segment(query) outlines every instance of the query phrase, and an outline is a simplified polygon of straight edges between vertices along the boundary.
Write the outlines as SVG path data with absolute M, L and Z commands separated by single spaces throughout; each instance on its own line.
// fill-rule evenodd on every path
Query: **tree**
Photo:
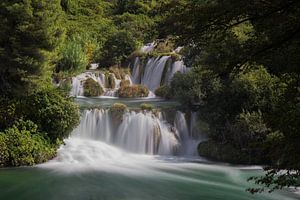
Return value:
M 22 91 L 17 94 L 24 94 L 43 82 L 51 83 L 49 73 L 52 69 L 53 65 L 52 63 L 55 57 L 55 51 L 61 40 L 64 31 L 61 27 L 61 9 L 59 0 L 50 1 L 44 0 L 36 0 L 14 1 L 5 0 L 1 2 L 0 11 L 1 30 L 0 31 L 0 89 L 1 93 L 12 93 L 16 94 L 16 91 Z

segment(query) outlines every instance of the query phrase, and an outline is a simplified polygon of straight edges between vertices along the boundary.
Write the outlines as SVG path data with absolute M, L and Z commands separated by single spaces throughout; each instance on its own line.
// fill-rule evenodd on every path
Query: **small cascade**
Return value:
M 148 53 L 152 51 L 153 51 L 154 47 L 155 49 L 156 43 L 154 42 L 150 43 L 147 44 L 142 47 L 141 47 L 140 51 L 143 53 Z
M 122 149 L 132 152 L 142 154 L 147 154 L 174 155 L 178 146 L 178 142 L 171 128 L 171 126 L 151 112 L 142 111 L 138 112 L 131 111 L 124 114 L 121 119 L 115 119 L 111 114 L 109 110 L 99 109 L 94 109 L 92 110 L 86 110 L 83 114 L 80 125 L 73 131 L 72 137 L 93 140 L 104 142 L 108 144 L 114 145 Z
M 160 86 L 163 73 L 167 60 L 171 57 L 169 56 L 161 56 L 163 57 L 151 58 L 149 59 L 145 67 L 144 73 L 143 77 L 141 81 L 141 84 L 147 86 L 149 90 L 154 91 Z
M 187 68 L 182 60 L 178 60 L 180 61 L 176 61 L 172 64 L 171 68 L 168 68 L 168 70 L 166 74 L 165 83 L 167 85 L 169 85 L 171 82 L 173 77 L 176 72 L 185 73 L 187 73 Z
M 185 114 L 179 111 L 176 112 L 176 113 L 174 125 L 176 129 L 178 132 L 178 137 L 180 138 L 180 142 L 182 146 L 179 153 L 182 155 L 197 155 L 197 146 L 201 140 L 200 137 L 199 132 L 196 133 L 195 126 L 195 121 L 192 120 L 196 120 L 196 113 L 192 113 L 191 116 L 191 122 L 189 127 Z
M 140 84 L 141 82 L 141 74 L 142 70 L 141 67 L 140 58 L 138 57 L 136 57 L 134 63 L 132 72 L 132 76 L 131 78 L 133 83 L 136 84 Z
M 134 84 L 141 84 L 147 87 L 152 93 L 154 95 L 155 90 L 162 85 L 169 85 L 173 77 L 176 72 L 186 73 L 190 70 L 184 64 L 183 60 L 179 60 L 175 61 L 171 58 L 171 54 L 170 56 L 162 56 L 146 58 L 146 60 L 142 60 L 145 59 L 140 57 L 135 57 L 133 63 L 131 63 L 132 71 L 132 75 L 131 77 Z M 155 42 L 144 45 L 139 51 L 146 54 L 151 55 L 150 53 L 154 50 L 157 44 Z M 179 54 L 183 47 L 179 47 L 169 54 L 173 53 Z
M 78 75 L 77 76 L 72 78 L 72 88 L 71 86 L 70 96 L 76 97 L 81 96 L 83 96 L 84 92 L 83 84 L 87 79 L 91 78 L 95 81 L 103 88 L 104 94 L 103 96 L 113 97 L 115 96 L 117 91 L 120 87 L 121 80 L 116 78 L 114 74 L 110 73 L 109 75 L 113 77 L 114 84 L 114 88 L 106 88 L 106 75 L 103 73 L 98 72 L 100 71 L 87 71 L 83 73 Z M 130 84 L 132 84 L 131 77 L 128 75 L 126 75 L 124 79 L 127 80 L 129 80 Z

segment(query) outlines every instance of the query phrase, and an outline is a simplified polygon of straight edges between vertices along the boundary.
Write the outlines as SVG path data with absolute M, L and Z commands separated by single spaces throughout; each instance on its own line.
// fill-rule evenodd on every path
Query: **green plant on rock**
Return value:
M 113 119 L 117 119 L 115 120 L 118 121 L 122 120 L 123 115 L 127 112 L 128 109 L 126 105 L 121 103 L 114 103 L 110 108 L 110 110 L 109 110 L 112 115 Z
M 118 91 L 118 95 L 119 97 L 128 98 L 132 98 L 147 97 L 149 93 L 149 91 L 146 86 L 140 85 L 126 85 L 128 86 L 120 87 L 120 89 Z
M 154 106 L 151 104 L 144 103 L 140 105 L 140 107 L 142 110 L 146 110 L 150 111 L 154 109 Z
M 89 79 L 85 80 L 83 85 L 84 91 L 84 96 L 89 97 L 97 96 L 101 96 L 103 93 L 104 92 L 100 84 L 93 79 L 91 78 L 87 78 Z

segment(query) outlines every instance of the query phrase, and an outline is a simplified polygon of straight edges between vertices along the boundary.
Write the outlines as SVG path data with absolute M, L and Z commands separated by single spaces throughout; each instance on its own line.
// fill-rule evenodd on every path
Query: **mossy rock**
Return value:
M 116 121 L 121 121 L 123 117 L 123 116 L 128 110 L 127 106 L 125 104 L 119 103 L 114 103 L 110 108 L 110 110 L 109 110 L 111 114 L 113 119 Z
M 99 96 L 103 95 L 104 92 L 103 89 L 100 84 L 91 78 L 87 78 L 89 79 L 85 80 L 83 85 L 84 91 L 84 96 L 89 97 L 95 96 Z
M 149 93 L 149 92 L 148 88 L 142 85 L 126 85 L 122 87 L 118 90 L 118 95 L 119 97 L 128 98 L 132 98 L 147 97 Z
M 168 86 L 164 85 L 162 86 L 161 86 L 154 91 L 156 92 L 154 92 L 156 96 L 157 96 L 170 99 L 171 97 L 172 99 L 172 97 L 170 93 L 170 88 Z
M 154 109 L 154 106 L 151 104 L 144 103 L 140 105 L 140 108 L 143 110 L 149 110 L 150 111 Z

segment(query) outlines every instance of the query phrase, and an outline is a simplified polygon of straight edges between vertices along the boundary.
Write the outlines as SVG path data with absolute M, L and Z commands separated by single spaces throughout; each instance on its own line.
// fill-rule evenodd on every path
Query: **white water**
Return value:
M 187 68 L 182 60 L 178 60 L 180 61 L 176 61 L 172 64 L 171 68 L 168 68 L 168 70 L 166 74 L 165 83 L 167 85 L 169 85 L 171 83 L 172 79 L 175 74 L 175 73 L 179 72 L 185 74 L 183 73 L 187 73 Z
M 163 57 L 151 58 L 149 59 L 145 67 L 144 73 L 143 77 L 141 81 L 141 84 L 147 86 L 149 90 L 154 91 L 160 86 L 161 81 L 163 72 L 167 61 L 170 57 L 171 56 L 161 56 Z
M 153 51 L 154 47 L 155 49 L 156 43 L 154 42 L 150 43 L 147 44 L 142 47 L 141 47 L 140 51 L 143 53 L 148 53 L 152 51 Z
M 75 129 L 69 138 L 65 140 L 65 144 L 60 148 L 56 159 L 50 162 L 50 165 L 55 163 L 66 164 L 75 164 L 81 166 L 97 168 L 97 165 L 106 163 L 107 164 L 125 162 L 131 159 L 136 160 L 136 156 L 155 155 L 162 155 L 166 156 L 179 155 L 195 155 L 189 148 L 194 148 L 192 141 L 197 142 L 190 137 L 189 128 L 186 122 L 185 116 L 182 112 L 177 112 L 173 126 L 165 121 L 161 112 L 156 113 L 145 111 L 136 112 L 128 111 L 119 118 L 113 117 L 111 113 L 108 109 L 85 110 L 82 116 L 80 125 Z

